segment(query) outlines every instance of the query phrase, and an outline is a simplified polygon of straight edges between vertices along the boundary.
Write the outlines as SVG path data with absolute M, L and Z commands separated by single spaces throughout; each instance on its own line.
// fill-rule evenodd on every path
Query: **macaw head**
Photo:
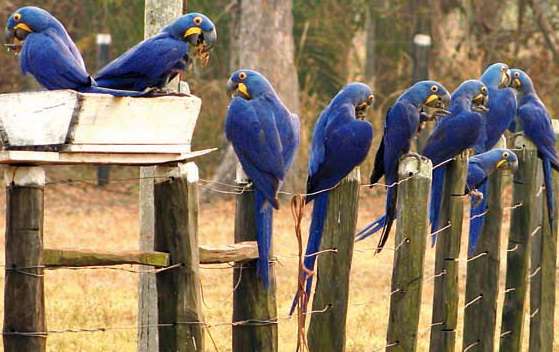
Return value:
M 447 109 L 450 103 L 451 97 L 447 89 L 439 83 L 434 81 L 421 81 L 416 83 L 405 91 L 400 97 L 399 99 L 405 99 L 412 102 L 416 106 L 417 106 L 421 113 L 429 118 L 439 117 L 450 113 Z
M 488 96 L 488 90 L 485 84 L 478 80 L 467 80 L 461 84 L 452 94 L 451 102 L 451 106 L 465 104 L 466 107 L 471 107 L 472 110 L 478 112 L 485 112 L 489 111 L 488 106 L 489 97 Z
M 331 106 L 339 102 L 343 104 L 348 102 L 355 107 L 355 114 L 356 118 L 361 119 L 365 119 L 367 112 L 369 108 L 374 102 L 375 98 L 370 87 L 363 83 L 357 82 L 353 82 L 348 84 L 340 90 L 337 94 L 332 100 Z
M 208 53 L 213 47 L 217 39 L 217 34 L 215 25 L 208 17 L 203 14 L 194 12 L 183 15 L 162 29 L 162 32 L 170 33 L 172 36 L 180 40 L 187 42 L 194 47 L 197 51 L 198 56 L 202 58 L 206 62 L 209 57 Z
M 491 150 L 486 154 L 490 154 L 489 157 L 494 163 L 495 169 L 500 170 L 509 170 L 516 171 L 518 167 L 518 158 L 516 154 L 508 149 L 500 148 L 496 148 Z
M 55 25 L 62 25 L 48 12 L 40 8 L 32 6 L 28 6 L 17 9 L 9 18 L 7 22 L 5 32 L 6 46 L 10 49 L 19 52 L 24 42 L 28 35 L 34 32 L 39 33 Z
M 534 92 L 534 87 L 533 83 L 531 79 L 526 72 L 520 69 L 512 69 L 511 72 L 512 78 L 510 86 L 522 94 L 526 94 Z
M 480 77 L 480 80 L 485 83 L 488 87 L 495 88 L 505 88 L 509 86 L 511 78 L 511 72 L 507 64 L 501 63 L 496 63 L 489 66 Z
M 274 91 L 270 83 L 263 75 L 256 71 L 247 69 L 241 69 L 232 73 L 227 83 L 228 93 L 234 96 L 238 96 L 248 100 L 255 98 Z

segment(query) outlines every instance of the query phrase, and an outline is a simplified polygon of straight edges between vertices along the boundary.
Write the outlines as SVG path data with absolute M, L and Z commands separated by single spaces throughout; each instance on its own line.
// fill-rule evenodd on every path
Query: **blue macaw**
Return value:
M 544 181 L 550 226 L 553 227 L 555 223 L 553 214 L 555 205 L 552 177 L 552 167 L 559 172 L 559 158 L 555 148 L 556 138 L 553 129 L 551 118 L 545 106 L 536 93 L 534 85 L 530 77 L 523 71 L 519 69 L 513 69 L 511 86 L 516 89 L 519 95 L 519 100 L 517 112 L 517 116 L 525 136 L 531 140 L 536 145 L 538 152 L 538 156 L 542 159 L 543 167 Z
M 410 150 L 411 142 L 418 130 L 421 111 L 427 111 L 429 115 L 447 114 L 446 108 L 450 100 L 450 94 L 440 83 L 432 81 L 422 81 L 416 83 L 405 91 L 396 101 L 387 112 L 383 138 L 376 155 L 373 171 L 370 180 L 371 184 L 377 183 L 383 175 L 388 188 L 386 202 L 386 214 L 368 225 L 356 235 L 358 241 L 367 237 L 381 229 L 383 230 L 376 253 L 380 252 L 387 240 L 392 224 L 396 217 L 397 182 L 398 178 L 398 166 L 400 158 Z
M 373 126 L 365 120 L 367 110 L 374 100 L 371 89 L 363 83 L 350 83 L 340 90 L 320 115 L 314 127 L 308 172 L 306 204 L 314 199 L 312 217 L 304 262 L 306 269 L 312 271 L 315 265 L 316 257 L 315 253 L 319 251 L 328 204 L 329 190 L 337 184 L 365 159 L 370 148 L 373 135 Z M 312 285 L 312 276 L 305 275 L 306 282 L 304 311 L 309 298 Z M 292 314 L 296 306 L 298 294 L 294 300 L 290 313 Z
M 466 193 L 470 194 L 472 208 L 479 200 L 479 194 L 474 191 L 485 186 L 490 175 L 497 170 L 509 169 L 514 172 L 518 167 L 518 159 L 515 153 L 507 149 L 495 148 L 483 153 L 472 156 L 469 160 Z M 468 256 L 473 255 L 477 245 L 483 224 L 483 216 L 471 217 L 468 250 Z M 485 208 L 482 208 L 484 212 L 488 209 L 485 202 Z
M 483 113 L 487 111 L 488 97 L 488 88 L 479 80 L 469 80 L 462 83 L 452 94 L 449 110 L 451 115 L 440 120 L 427 141 L 422 154 L 431 160 L 434 166 L 440 164 L 468 149 L 474 147 L 483 128 Z M 446 165 L 441 165 L 433 171 L 433 176 L 431 192 L 430 215 L 432 233 L 439 229 L 439 215 L 446 171 Z M 433 235 L 433 245 L 436 238 Z
M 37 7 L 30 6 L 20 8 L 9 17 L 6 27 L 6 39 L 10 48 L 20 55 L 20 64 L 23 74 L 31 74 L 44 87 L 49 90 L 62 89 L 70 89 L 87 93 L 102 93 L 117 96 L 141 96 L 145 93 L 114 90 L 97 87 L 95 81 L 88 75 L 82 58 L 76 46 L 61 23 L 56 18 L 46 11 Z
M 299 118 L 288 110 L 277 95 L 269 81 L 261 74 L 253 70 L 242 69 L 233 73 L 228 82 L 228 90 L 234 95 L 228 109 L 225 125 L 226 138 L 231 142 L 242 167 L 255 187 L 256 224 L 257 240 L 259 252 L 259 258 L 257 264 L 257 272 L 267 288 L 269 282 L 269 255 L 272 238 L 272 208 L 279 208 L 277 193 L 293 161 L 299 142 L 299 135 L 300 125 Z
M 212 21 L 202 13 L 190 13 L 180 17 L 165 27 L 156 35 L 143 41 L 132 48 L 100 70 L 95 76 L 98 85 L 103 87 L 126 90 L 143 91 L 148 88 L 164 88 L 167 83 L 187 68 L 191 61 L 191 50 L 196 50 L 196 54 L 201 55 L 205 58 L 217 39 L 216 28 Z

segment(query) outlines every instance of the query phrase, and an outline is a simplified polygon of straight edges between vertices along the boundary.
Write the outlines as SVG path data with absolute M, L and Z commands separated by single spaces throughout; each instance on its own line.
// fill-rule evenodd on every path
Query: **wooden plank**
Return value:
M 91 164 L 96 165 L 102 164 L 113 165 L 133 165 L 137 166 L 146 165 L 152 165 L 183 162 L 205 155 L 217 150 L 216 148 L 181 154 L 139 153 L 85 153 L 63 152 L 16 151 L 0 151 L 0 164 L 51 165 Z
M 530 324 L 529 347 L 529 352 L 546 351 L 553 351 L 554 335 L 554 318 L 556 294 L 557 231 L 558 232 L 557 220 L 559 216 L 557 204 L 554 210 L 554 220 L 551 225 L 548 213 L 545 192 L 542 192 L 541 200 L 542 214 L 542 231 L 533 236 L 531 246 L 531 254 L 530 301 Z M 553 172 L 553 187 L 554 195 L 559 189 L 559 176 L 557 172 Z M 554 119 L 553 124 L 555 135 L 559 135 L 559 121 Z M 559 148 L 559 141 L 555 146 Z
M 198 228 L 198 169 L 194 163 L 190 163 L 180 168 L 179 177 L 169 178 L 161 182 L 156 180 L 154 185 L 155 229 L 154 238 L 156 251 L 169 252 L 171 265 L 182 264 L 179 268 L 156 273 L 158 306 L 158 318 L 159 324 L 173 324 L 177 322 L 189 322 L 189 324 L 178 324 L 171 326 L 159 326 L 159 351 L 175 351 L 179 352 L 204 351 L 204 320 L 201 310 L 201 286 L 199 271 Z M 169 173 L 174 174 L 177 168 L 169 168 Z
M 509 237 L 507 248 L 507 258 L 505 292 L 503 307 L 499 351 L 522 352 L 522 336 L 528 276 L 530 235 L 538 232 L 539 220 L 537 216 L 542 213 L 537 211 L 539 200 L 536 196 L 541 184 L 541 164 L 538 160 L 536 146 L 520 134 L 514 141 L 514 148 L 520 150 L 517 154 L 519 158 L 519 167 L 513 178 L 513 204 L 521 204 L 523 205 L 512 210 Z
M 417 333 L 420 313 L 423 279 L 422 279 L 428 227 L 428 206 L 431 183 L 432 165 L 430 160 L 423 158 L 419 164 L 417 158 L 408 156 L 400 162 L 399 173 L 400 179 L 415 175 L 407 181 L 402 183 L 398 186 L 398 213 L 406 215 L 398 217 L 395 242 L 396 248 L 392 275 L 389 318 L 387 338 L 387 346 L 392 346 L 386 350 L 394 351 L 415 351 L 417 344 Z
M 3 145 L 21 146 L 34 145 L 51 145 L 64 143 L 78 102 L 76 92 L 69 90 L 49 91 L 4 94 L 0 94 L 0 115 L 0 134 Z
M 337 249 L 337 253 L 331 253 L 318 256 L 316 267 L 316 286 L 313 299 L 312 311 L 318 311 L 328 310 L 323 313 L 311 315 L 307 339 L 310 351 L 345 351 L 347 311 L 349 296 L 349 284 L 355 233 L 356 228 L 359 198 L 360 178 L 360 171 L 358 166 L 342 181 L 339 186 L 329 192 L 329 201 L 320 250 Z
M 5 271 L 3 344 L 5 352 L 46 352 L 46 328 L 43 272 L 41 258 L 43 242 L 44 194 L 45 174 L 43 169 L 34 167 L 17 168 L 17 173 L 12 169 L 5 170 L 5 178 L 7 182 L 5 254 L 6 272 Z
M 488 208 L 483 229 L 475 251 L 467 264 L 467 272 L 465 302 L 471 302 L 480 296 L 484 297 L 464 309 L 464 316 L 463 351 L 469 347 L 469 351 L 476 352 L 486 351 L 490 352 L 494 351 L 494 339 L 496 326 L 497 304 L 499 285 L 500 263 L 500 245 L 503 217 L 502 195 L 504 183 L 504 171 L 496 170 L 494 174 L 489 177 L 487 204 Z M 496 147 L 505 148 L 506 144 L 504 137 Z
M 43 249 L 43 265 L 50 267 L 76 267 L 99 266 L 104 266 L 130 264 L 137 264 L 158 267 L 165 267 L 169 265 L 169 254 L 161 252 L 122 251 L 117 253 L 115 252 L 98 252 L 86 250 L 66 249 Z
M 256 241 L 246 241 L 233 244 L 218 246 L 200 245 L 199 249 L 200 261 L 201 264 L 214 264 L 234 262 L 242 262 L 257 259 L 258 257 L 258 249 Z
M 134 144 L 130 145 L 112 144 L 66 144 L 61 147 L 61 151 L 68 152 L 99 153 L 143 153 L 182 154 L 188 153 L 192 150 L 190 144 L 148 144 L 142 145 Z
M 457 323 L 459 292 L 458 282 L 459 276 L 457 259 L 459 259 L 462 230 L 463 216 L 464 193 L 466 181 L 468 160 L 467 151 L 461 154 L 453 161 L 448 164 L 445 178 L 440 217 L 440 228 L 449 227 L 437 234 L 435 269 L 435 275 L 443 273 L 445 274 L 435 280 L 434 288 L 432 322 L 433 326 L 431 330 L 430 347 L 430 352 L 450 352 L 455 350 L 455 340 Z
M 275 267 L 271 264 L 269 274 L 270 280 L 269 287 L 265 287 L 257 274 L 255 262 L 248 263 L 238 263 L 239 268 L 234 269 L 233 282 L 234 291 L 233 296 L 233 321 L 258 320 L 269 321 L 277 318 Z M 278 324 L 266 324 L 254 325 L 235 325 L 232 329 L 232 352 L 252 351 L 267 352 L 278 352 Z M 254 192 L 244 192 L 237 197 L 235 220 L 235 242 L 256 241 L 255 207 Z M 239 164 L 237 171 L 237 183 L 246 187 L 248 181 Z M 273 251 L 269 254 L 273 257 Z

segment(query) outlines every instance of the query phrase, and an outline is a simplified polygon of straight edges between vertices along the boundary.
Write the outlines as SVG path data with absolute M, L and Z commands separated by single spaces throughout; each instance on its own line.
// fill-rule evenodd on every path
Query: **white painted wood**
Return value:
M 61 144 L 65 141 L 77 102 L 76 92 L 67 90 L 49 91 L 8 94 L 0 94 L 0 125 L 3 145 L 9 144 L 13 146 L 46 145 Z
M 162 153 L 181 154 L 190 152 L 191 146 L 188 144 L 173 144 L 169 145 L 163 144 L 155 145 L 151 144 L 141 145 L 133 144 L 129 145 L 107 144 L 69 144 L 62 146 L 61 151 L 70 152 L 80 152 L 103 153 Z
M 0 95 L 0 135 L 5 148 L 13 147 L 70 144 L 190 144 L 201 105 L 201 100 L 194 96 L 170 96 L 146 98 L 119 98 L 103 94 L 84 94 L 68 90 L 7 94 Z
M 14 184 L 18 186 L 44 186 L 46 181 L 46 177 L 45 170 L 41 167 L 5 167 L 4 170 L 4 177 L 5 185 L 8 186 Z
M 16 164 L 37 165 L 92 164 L 131 165 L 143 166 L 163 164 L 188 161 L 197 157 L 205 155 L 217 149 L 210 149 L 187 153 L 180 154 L 142 153 L 85 153 L 63 152 L 14 151 L 0 151 L 0 164 L 8 164 L 12 165 Z

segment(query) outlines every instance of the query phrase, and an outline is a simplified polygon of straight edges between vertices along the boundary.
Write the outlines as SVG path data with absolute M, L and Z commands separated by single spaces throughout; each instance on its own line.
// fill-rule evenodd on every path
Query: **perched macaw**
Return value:
M 515 153 L 507 149 L 495 148 L 483 153 L 470 157 L 468 164 L 468 171 L 466 193 L 470 193 L 471 203 L 472 207 L 479 202 L 478 195 L 473 191 L 485 186 L 490 175 L 497 170 L 509 169 L 514 172 L 518 166 L 518 159 Z M 479 216 L 470 218 L 470 227 L 468 251 L 468 256 L 473 255 L 477 245 L 483 224 L 483 217 Z M 485 208 L 482 208 L 484 212 L 488 209 L 485 201 Z
M 516 98 L 513 90 L 509 87 L 511 74 L 508 65 L 501 63 L 496 63 L 489 66 L 481 76 L 480 80 L 487 86 L 489 98 L 490 97 L 488 106 L 489 110 L 485 115 L 485 130 L 478 141 L 475 149 L 476 153 L 481 153 L 489 150 L 495 146 L 514 119 L 516 112 Z
M 380 252 L 386 242 L 393 222 L 396 216 L 397 183 L 398 177 L 398 166 L 400 158 L 410 150 L 411 142 L 417 132 L 422 110 L 428 111 L 430 115 L 447 114 L 446 107 L 450 101 L 450 94 L 440 83 L 432 81 L 421 81 L 406 90 L 396 101 L 387 113 L 386 118 L 383 138 L 375 158 L 374 168 L 370 180 L 371 184 L 377 183 L 383 175 L 387 186 L 386 211 L 385 215 L 377 219 L 368 225 L 356 235 L 358 240 L 368 237 L 382 228 L 383 232 L 376 253 Z
M 227 139 L 231 142 L 242 167 L 255 187 L 256 224 L 257 240 L 259 252 L 259 259 L 257 263 L 257 272 L 267 288 L 269 282 L 269 254 L 272 241 L 272 208 L 279 208 L 277 193 L 293 161 L 299 142 L 299 135 L 300 125 L 299 118 L 288 110 L 277 95 L 269 81 L 261 74 L 253 70 L 241 69 L 232 74 L 227 84 L 229 92 L 233 94 L 225 123 L 225 131 Z
M 168 82 L 186 69 L 192 60 L 191 54 L 206 55 L 213 46 L 217 38 L 215 26 L 209 18 L 199 13 L 190 13 L 180 17 L 165 27 L 156 35 L 143 41 L 132 48 L 100 70 L 95 76 L 98 85 L 103 87 L 126 90 L 143 91 L 148 88 L 164 88 Z M 190 53 L 195 49 L 197 53 Z
M 547 206 L 551 227 L 555 225 L 553 216 L 555 204 L 552 177 L 552 168 L 559 171 L 559 158 L 555 148 L 556 138 L 553 129 L 551 118 L 545 106 L 538 96 L 531 78 L 523 71 L 519 69 L 513 69 L 511 86 L 518 91 L 519 97 L 517 116 L 525 136 L 531 140 L 536 145 L 538 152 L 538 156 L 542 159 L 544 179 L 544 183 L 546 192 Z
M 373 126 L 365 120 L 367 110 L 374 101 L 374 97 L 370 88 L 362 83 L 350 83 L 340 90 L 320 115 L 314 127 L 308 172 L 306 204 L 314 199 L 312 217 L 304 262 L 306 270 L 314 270 L 316 259 L 315 253 L 319 251 L 324 224 L 327 213 L 329 190 L 337 184 L 365 159 L 370 148 L 373 135 Z M 304 311 L 309 298 L 312 285 L 312 277 L 305 274 L 306 284 L 305 306 L 303 307 Z M 294 299 L 290 314 L 292 314 L 296 306 L 298 295 Z
M 487 111 L 488 97 L 488 88 L 479 80 L 469 80 L 462 83 L 452 94 L 449 110 L 451 115 L 440 120 L 427 141 L 422 154 L 431 160 L 434 166 L 443 163 L 475 145 L 483 128 L 484 118 L 482 114 Z M 432 233 L 439 229 L 439 215 L 446 171 L 446 165 L 441 165 L 433 171 L 433 176 L 431 192 L 430 215 Z M 433 245 L 436 238 L 433 235 Z
M 20 8 L 9 17 L 6 27 L 6 36 L 7 46 L 20 55 L 20 64 L 23 74 L 31 74 L 44 87 L 49 90 L 68 89 L 89 93 L 103 93 L 118 96 L 140 96 L 144 93 L 107 89 L 98 87 L 93 79 L 88 75 L 82 58 L 75 44 L 71 39 L 64 27 L 56 18 L 46 11 L 37 7 L 30 6 Z

